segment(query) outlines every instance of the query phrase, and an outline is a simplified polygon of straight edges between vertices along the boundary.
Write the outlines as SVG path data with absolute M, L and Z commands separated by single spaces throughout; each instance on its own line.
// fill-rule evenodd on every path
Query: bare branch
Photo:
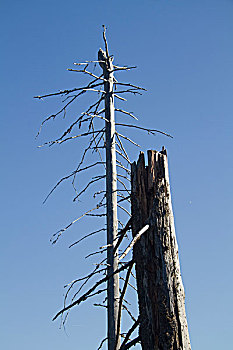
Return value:
M 117 323 L 117 329 L 116 340 L 116 344 L 118 344 L 118 340 L 120 335 L 120 333 L 121 317 L 123 301 L 127 288 L 130 276 L 131 271 L 133 267 L 134 262 L 132 260 L 132 262 L 129 266 L 127 272 L 124 285 L 121 293 L 119 303 L 119 307 Z M 114 349 L 116 350 L 116 348 Z
M 123 259 L 129 252 L 133 247 L 135 243 L 139 240 L 142 234 L 146 232 L 149 228 L 149 225 L 148 224 L 144 226 L 133 239 L 122 255 L 120 256 L 119 260 Z
M 117 163 L 119 164 L 116 164 L 117 166 L 123 169 L 130 175 L 131 173 L 131 171 L 122 165 L 122 164 L 117 158 Z
M 103 38 L 105 45 L 105 49 L 107 58 L 109 58 L 108 45 L 106 37 L 106 28 L 104 24 L 103 26 Z
M 118 175 L 116 176 L 124 178 L 125 179 L 130 182 L 131 180 L 126 176 L 118 173 Z
M 116 133 L 117 138 L 119 142 L 119 145 L 117 142 L 117 144 L 119 148 L 124 154 L 129 164 L 131 164 L 130 160 L 129 159 L 128 155 L 124 147 L 118 134 Z
M 122 185 L 124 188 L 128 193 L 130 196 L 130 191 L 129 191 L 124 183 L 125 182 L 123 182 L 118 178 L 117 177 L 117 181 L 122 184 Z
M 117 242 L 114 248 L 113 254 L 114 253 L 115 255 L 115 251 L 116 252 L 124 237 L 126 233 L 130 228 L 131 226 L 131 217 L 123 229 L 122 228 L 118 234 L 118 238 L 119 237 Z
M 123 101 L 128 101 L 126 99 L 122 97 L 117 94 L 114 93 L 113 95 L 117 98 Z
M 87 155 L 88 150 L 90 150 L 92 145 L 95 141 L 96 139 L 99 135 L 99 134 L 103 133 L 102 129 L 101 131 L 97 132 L 95 136 L 94 135 L 92 139 L 91 139 L 89 144 L 87 148 L 84 150 L 81 160 L 78 165 L 76 169 L 76 170 L 80 169 L 80 168 L 83 163 L 85 159 L 86 153 Z M 76 174 L 74 174 L 74 177 L 72 183 L 73 187 L 75 191 L 76 195 L 78 195 L 78 193 L 75 187 L 75 182 Z
M 121 134 L 117 132 L 115 133 L 120 137 L 124 138 L 125 139 L 134 145 L 140 148 L 141 146 L 140 145 L 136 143 L 132 140 L 124 135 Z
M 98 270 L 97 271 L 97 266 L 91 273 L 86 276 L 83 277 L 75 280 L 71 282 L 64 286 L 64 288 L 72 286 L 78 282 L 88 279 L 89 279 L 95 275 L 100 273 L 107 270 L 105 269 L 107 268 L 105 268 Z M 98 267 L 99 269 L 99 266 Z
M 123 199 L 118 200 L 118 203 L 125 201 L 128 201 L 128 203 L 131 203 L 130 198 L 132 196 L 128 196 L 126 197 L 121 198 Z
M 91 61 L 87 60 L 89 61 L 84 61 L 83 63 L 75 62 L 73 64 L 78 66 L 81 65 L 86 65 L 88 63 L 105 63 L 105 61 L 95 60 L 89 60 Z
M 95 182 L 96 182 L 106 177 L 105 175 L 101 175 L 103 176 L 99 176 L 96 178 L 93 177 L 92 179 L 94 179 L 90 181 L 81 192 L 78 193 L 76 197 L 74 197 L 73 201 L 76 201 L 79 196 L 80 198 L 80 195 L 84 193 L 87 189 L 88 187 L 89 189 L 89 186 Z
M 85 90 L 85 91 L 90 88 L 91 89 L 99 86 L 103 84 L 101 83 L 99 83 L 95 84 L 94 83 L 98 80 L 96 79 L 95 79 L 86 86 L 78 88 L 70 89 L 60 90 L 59 92 L 53 93 L 42 95 L 34 96 L 34 98 L 39 99 L 41 99 L 54 96 L 63 95 L 67 95 L 74 92 L 79 91 Z M 93 84 L 94 84 L 95 85 L 91 85 Z
M 43 205 L 46 202 L 49 197 L 54 191 L 63 181 L 68 179 L 73 176 L 73 175 L 85 170 L 86 170 L 93 167 L 94 166 L 101 164 L 104 164 L 104 162 L 97 162 L 93 164 L 91 164 L 91 165 L 81 169 L 77 170 L 77 169 L 70 174 L 64 177 L 57 182 L 57 183 L 52 189 L 46 197 L 44 201 L 43 200 Z
M 92 256 L 97 254 L 101 254 L 107 251 L 107 248 L 105 248 L 100 251 L 95 252 L 91 253 L 86 256 L 85 255 L 85 259 L 86 259 Z
M 87 74 L 95 78 L 97 79 L 95 80 L 101 80 L 105 82 L 106 80 L 107 82 L 107 80 L 103 78 L 103 75 L 97 76 L 94 74 L 86 70 L 86 68 L 82 69 L 84 70 L 67 69 L 67 71 L 75 72 L 79 72 L 82 73 Z
M 130 283 L 127 284 L 131 287 L 131 288 L 137 292 L 137 289 Z M 120 276 L 120 280 L 126 281 L 125 280 L 125 278 L 121 277 Z M 129 304 L 125 299 L 124 301 Z
M 129 163 L 127 164 L 131 164 L 131 162 L 127 159 L 123 153 L 116 149 L 116 152 L 123 158 Z M 116 141 L 117 146 L 121 149 L 118 143 Z
M 100 344 L 97 350 L 100 350 L 102 347 L 104 343 L 108 338 L 109 337 L 107 337 L 103 339 Z
M 135 322 L 136 320 L 130 311 L 126 306 L 127 305 L 122 305 L 122 308 L 127 312 L 131 319 Z
M 127 333 L 125 338 L 121 345 L 120 349 L 118 350 L 122 350 L 129 349 L 125 347 L 128 340 L 129 340 L 130 336 L 138 326 L 140 321 L 139 320 L 139 316 L 138 318 L 132 326 Z
M 77 300 L 64 308 L 61 310 L 54 316 L 53 321 L 60 315 L 74 306 L 78 305 L 83 301 L 87 299 L 88 295 L 92 293 L 98 286 L 105 282 L 114 275 L 126 269 L 130 265 L 131 261 L 130 261 L 123 266 L 122 266 L 116 270 L 111 274 L 100 280 L 91 288 L 85 293 Z
M 138 120 L 138 118 L 134 116 L 131 112 L 127 112 L 127 111 L 121 109 L 115 108 L 115 111 L 117 111 L 127 115 L 131 116 L 133 119 Z
M 159 130 L 153 129 L 144 128 L 139 126 L 128 124 L 116 123 L 116 125 L 121 126 L 136 128 L 141 130 L 146 131 L 150 134 L 155 135 L 155 133 L 159 133 L 169 137 L 172 138 L 174 137 L 166 133 Z
M 138 89 L 139 90 L 148 91 L 146 89 L 135 85 L 128 83 L 116 82 L 113 84 L 123 86 L 127 86 Z
M 107 290 L 107 288 L 106 288 L 99 290 L 96 292 L 88 295 L 86 298 L 87 299 L 94 296 L 99 294 Z
M 120 347 L 120 350 L 125 350 L 129 349 L 133 346 L 134 346 L 141 341 L 141 339 L 139 335 L 138 337 L 137 337 L 131 341 L 129 342 L 125 345 L 123 346 L 125 347 Z
M 117 203 L 117 207 L 118 207 L 124 211 L 130 218 L 131 216 L 131 214 L 123 207 L 118 204 Z
M 138 67 L 134 66 L 128 66 L 130 67 L 126 66 L 121 67 L 119 66 L 113 65 L 114 69 L 113 71 L 126 70 L 136 69 Z
M 82 241 L 83 240 L 97 233 L 102 231 L 106 231 L 105 227 L 104 229 L 103 227 L 102 229 L 95 231 L 92 232 L 82 237 L 82 238 L 75 242 L 70 245 L 69 248 L 70 248 L 76 245 Z
M 94 303 L 93 306 L 94 306 L 100 307 L 107 308 L 107 306 L 102 304 Z
M 92 211 L 98 209 L 99 207 L 100 206 L 96 206 L 96 207 L 89 210 L 79 217 L 72 222 L 63 229 L 62 229 L 58 231 L 55 234 L 54 233 L 52 237 L 56 237 L 57 238 L 52 238 L 49 240 L 53 243 L 51 244 L 55 244 L 63 232 L 64 232 L 75 223 L 85 216 Z

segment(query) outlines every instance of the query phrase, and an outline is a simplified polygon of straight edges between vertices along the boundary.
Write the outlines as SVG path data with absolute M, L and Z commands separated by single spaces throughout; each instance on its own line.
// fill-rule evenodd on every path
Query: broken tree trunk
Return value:
M 175 232 L 170 190 L 167 158 L 166 149 L 159 152 L 150 150 L 148 153 L 148 166 L 145 166 L 144 153 L 140 154 L 138 162 L 132 164 L 132 205 L 132 230 L 134 238 L 145 225 L 149 224 L 149 228 L 141 237 L 134 247 L 133 252 L 135 262 L 140 318 L 139 333 L 143 350 L 191 350 L 185 308 L 185 295 L 181 277 L 178 253 L 178 249 Z

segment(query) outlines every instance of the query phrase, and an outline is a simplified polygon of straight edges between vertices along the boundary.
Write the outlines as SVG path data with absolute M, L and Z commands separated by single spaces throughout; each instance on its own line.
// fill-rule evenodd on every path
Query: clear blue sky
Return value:
M 49 241 L 51 234 L 75 219 L 88 203 L 72 203 L 73 193 L 70 183 L 62 185 L 46 204 L 42 205 L 43 200 L 56 181 L 73 170 L 79 158 L 83 144 L 73 143 L 66 147 L 36 148 L 43 142 L 59 135 L 65 124 L 53 122 L 44 129 L 39 139 L 35 141 L 35 136 L 44 117 L 59 107 L 59 100 L 39 101 L 32 99 L 36 95 L 81 85 L 81 76 L 65 71 L 76 61 L 95 59 L 102 42 L 102 24 L 106 24 L 110 49 L 117 63 L 138 66 L 137 70 L 120 76 L 125 81 L 130 80 L 147 88 L 148 92 L 141 97 L 130 98 L 127 108 L 139 116 L 141 125 L 153 127 L 169 132 L 174 136 L 173 140 L 161 136 L 151 137 L 136 133 L 132 134 L 144 149 L 160 149 L 163 144 L 168 149 L 173 203 L 183 279 L 185 285 L 187 312 L 192 346 L 194 350 L 232 349 L 232 288 L 232 257 L 233 235 L 232 224 L 233 132 L 233 0 L 204 0 L 86 1 L 26 1 L 2 1 L 0 6 L 1 28 L 1 229 L 0 259 L 1 273 L 1 309 L 0 346 L 6 350 L 31 350 L 96 349 L 99 342 L 105 335 L 105 311 L 92 307 L 91 302 L 72 310 L 67 326 L 67 335 L 59 327 L 59 322 L 52 322 L 51 318 L 62 305 L 64 289 L 63 285 L 90 270 L 90 265 L 93 261 L 83 263 L 85 254 L 99 244 L 97 237 L 85 243 L 78 248 L 68 249 L 70 243 L 95 227 L 94 221 L 79 222 L 53 247 Z M 139 151 L 130 149 L 132 158 L 137 159 Z M 83 99 L 77 107 L 82 109 Z

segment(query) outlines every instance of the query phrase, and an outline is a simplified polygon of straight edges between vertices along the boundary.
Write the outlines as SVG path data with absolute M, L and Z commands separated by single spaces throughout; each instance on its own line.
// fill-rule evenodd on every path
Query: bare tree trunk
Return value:
M 133 253 L 136 265 L 136 272 L 139 303 L 140 321 L 139 333 L 143 350 L 191 350 L 185 310 L 185 295 L 181 277 L 178 253 L 178 249 L 175 232 L 170 190 L 167 157 L 166 150 L 160 152 L 152 151 L 148 151 L 148 166 L 145 167 L 144 153 L 140 154 L 138 162 L 132 164 L 132 227 L 133 237 L 137 234 L 142 227 L 149 223 L 149 228 L 141 237 L 139 241 L 135 244 Z
M 113 84 L 113 69 L 112 58 L 108 56 L 108 52 L 106 53 L 100 49 L 98 57 L 100 61 L 105 61 L 100 64 L 103 70 L 105 82 L 104 81 L 105 99 L 105 116 L 106 140 L 105 138 L 106 146 L 106 190 L 107 212 L 107 242 L 108 246 L 107 251 L 107 265 L 108 263 L 107 272 L 108 276 L 112 275 L 118 268 L 118 252 L 114 253 L 114 249 L 118 232 L 117 205 L 117 182 L 116 161 L 115 138 L 115 126 Z M 118 344 L 116 344 L 117 324 L 119 305 L 119 275 L 115 274 L 108 279 L 107 293 L 108 303 L 108 350 L 118 350 L 120 346 L 120 336 L 118 339 Z

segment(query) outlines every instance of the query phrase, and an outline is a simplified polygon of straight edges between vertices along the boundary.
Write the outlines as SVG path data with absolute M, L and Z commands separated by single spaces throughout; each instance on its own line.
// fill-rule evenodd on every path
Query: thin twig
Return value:
M 159 133 L 169 137 L 172 138 L 174 137 L 172 136 L 171 135 L 156 129 L 143 128 L 143 127 L 138 126 L 130 124 L 116 123 L 117 124 L 115 125 L 128 127 L 140 129 L 141 130 L 146 131 L 150 134 L 155 135 L 155 133 Z
M 120 333 L 121 318 L 122 308 L 123 301 L 127 288 L 130 276 L 131 271 L 133 267 L 134 262 L 132 260 L 132 262 L 129 266 L 127 272 L 124 285 L 121 293 L 119 303 L 118 310 L 117 327 L 116 341 L 116 345 L 115 350 L 117 346 Z
M 127 350 L 131 348 L 133 346 L 134 346 L 141 341 L 141 340 L 140 336 L 137 336 L 137 337 L 126 344 L 122 347 L 120 347 L 120 350 Z
M 118 350 L 125 350 L 126 348 L 125 349 L 126 344 L 130 337 L 130 336 L 138 326 L 140 321 L 139 320 L 139 316 L 138 318 L 134 323 L 127 333 L 125 338 L 121 345 L 120 349 Z
M 131 113 L 121 109 L 115 108 L 115 111 L 117 111 L 130 116 L 134 119 L 137 120 L 139 119 L 136 117 Z
M 53 318 L 53 321 L 60 315 L 71 308 L 76 305 L 78 305 L 87 298 L 89 294 L 90 294 L 101 284 L 105 282 L 110 278 L 117 273 L 119 273 L 127 268 L 131 264 L 131 260 L 127 263 L 113 272 L 113 273 L 100 280 L 92 287 L 77 300 L 64 308 L 57 313 Z

